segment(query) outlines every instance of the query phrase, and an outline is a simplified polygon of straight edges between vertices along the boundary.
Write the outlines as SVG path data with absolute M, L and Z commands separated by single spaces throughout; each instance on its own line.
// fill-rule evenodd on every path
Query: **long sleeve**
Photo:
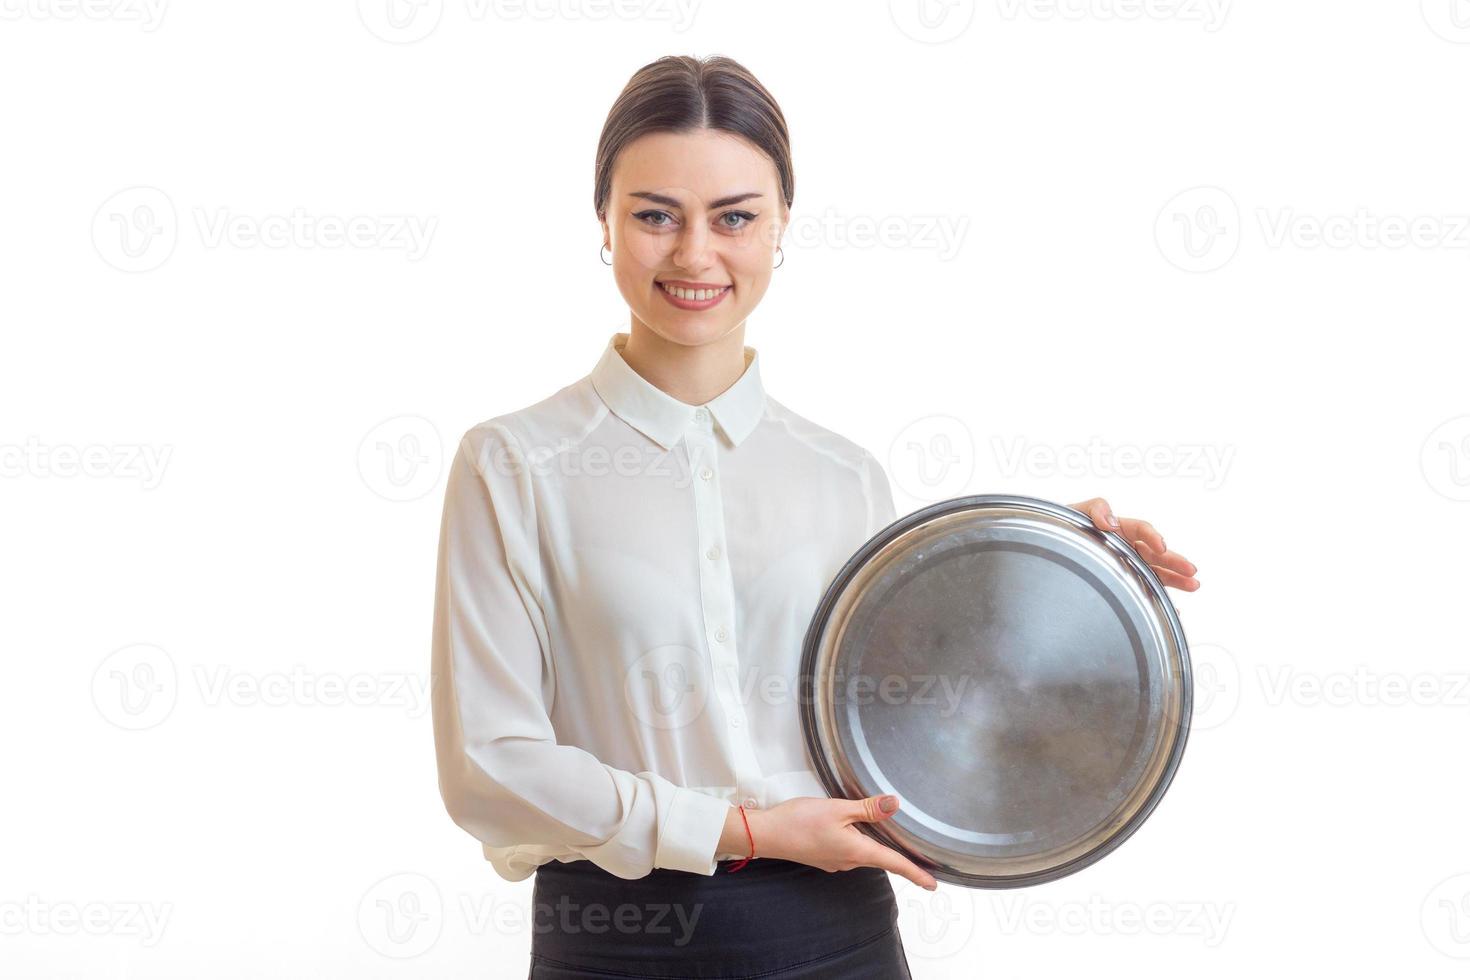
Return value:
M 867 530 L 867 538 L 871 537 L 897 519 L 891 488 L 886 472 L 877 458 L 870 453 L 865 452 L 863 460 L 864 464 L 865 483 L 869 506 L 869 522 Z
M 518 441 L 506 426 L 493 421 L 470 429 L 461 440 L 449 470 L 439 544 L 432 649 L 432 710 L 441 796 L 453 822 L 488 846 L 548 845 L 568 847 L 620 878 L 641 878 L 657 867 L 710 875 L 716 871 L 715 854 L 730 805 L 722 799 L 677 785 L 652 771 L 634 773 L 604 764 L 580 747 L 558 744 L 547 710 L 554 679 L 543 608 L 543 576 L 531 472 Z

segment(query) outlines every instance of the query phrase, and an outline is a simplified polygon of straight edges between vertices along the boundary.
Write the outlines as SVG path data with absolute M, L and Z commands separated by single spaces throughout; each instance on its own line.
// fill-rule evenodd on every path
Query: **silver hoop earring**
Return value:
M 602 259 L 602 251 L 608 247 L 605 244 L 599 248 L 599 257 L 605 265 L 612 266 L 610 265 L 614 264 L 606 259 Z
M 780 261 L 772 268 L 779 268 L 784 262 L 784 252 L 779 245 L 777 250 L 780 255 Z

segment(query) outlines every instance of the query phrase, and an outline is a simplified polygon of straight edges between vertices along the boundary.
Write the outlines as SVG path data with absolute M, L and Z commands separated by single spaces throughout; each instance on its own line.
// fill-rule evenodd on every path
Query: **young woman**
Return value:
M 933 876 L 853 826 L 892 818 L 897 798 L 830 799 L 808 763 L 800 726 L 799 662 L 804 631 L 826 586 L 857 547 L 896 518 L 885 472 L 868 450 L 795 414 L 765 393 L 756 349 L 745 345 L 745 323 L 767 290 L 793 198 L 792 164 L 784 118 L 774 99 L 750 73 L 728 58 L 667 57 L 639 69 L 611 108 L 597 151 L 594 201 L 615 280 L 631 311 L 630 330 L 614 334 L 586 375 L 533 405 L 488 420 L 465 432 L 450 469 L 441 531 L 433 641 L 433 712 L 442 795 L 453 820 L 478 839 L 499 875 L 514 882 L 534 874 L 531 977 L 908 977 L 888 871 L 933 890 Z M 1078 504 L 1098 525 L 1127 535 L 1168 585 L 1193 590 L 1195 569 L 1142 521 L 1114 521 L 1105 500 Z

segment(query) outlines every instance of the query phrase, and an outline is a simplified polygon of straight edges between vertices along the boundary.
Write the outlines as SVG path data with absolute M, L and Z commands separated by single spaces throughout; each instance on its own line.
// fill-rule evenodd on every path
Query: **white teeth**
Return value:
M 659 284 L 664 290 L 678 298 L 686 300 L 700 301 L 713 298 L 723 292 L 727 287 L 716 289 L 690 290 L 661 283 Z

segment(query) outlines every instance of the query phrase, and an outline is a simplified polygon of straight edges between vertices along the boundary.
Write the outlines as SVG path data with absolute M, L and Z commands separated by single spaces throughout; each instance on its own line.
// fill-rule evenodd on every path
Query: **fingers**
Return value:
M 1164 585 L 1190 592 L 1195 591 L 1201 586 L 1196 577 L 1197 569 L 1194 564 L 1175 552 L 1158 552 L 1142 540 L 1134 542 L 1135 548 L 1155 572 Z
M 1172 551 L 1166 551 L 1161 553 L 1148 545 L 1145 541 L 1139 540 L 1134 542 L 1134 546 L 1141 556 L 1152 565 L 1161 566 L 1185 576 L 1194 576 L 1197 572 L 1197 567 L 1182 555 Z
M 878 795 L 850 802 L 850 806 L 847 815 L 850 821 L 877 822 L 887 819 L 897 812 L 899 807 L 899 801 L 897 797 L 892 795 Z
M 893 849 L 866 838 L 865 840 L 870 846 L 864 847 L 859 859 L 865 866 L 878 867 L 907 879 L 919 886 L 932 891 L 937 890 L 937 881 L 933 876 Z
M 1156 566 L 1151 566 L 1163 585 L 1189 592 L 1197 591 L 1201 585 L 1197 579 L 1179 574 L 1170 570 Z
M 1111 507 L 1105 499 L 1098 497 L 1072 505 L 1073 509 L 1079 510 L 1092 519 L 1095 526 L 1103 530 L 1119 531 L 1120 525 L 1118 520 L 1113 514 Z
M 1131 541 L 1143 540 L 1155 553 L 1164 554 L 1167 550 L 1164 540 L 1157 530 L 1148 521 L 1126 518 L 1121 520 L 1123 534 Z

